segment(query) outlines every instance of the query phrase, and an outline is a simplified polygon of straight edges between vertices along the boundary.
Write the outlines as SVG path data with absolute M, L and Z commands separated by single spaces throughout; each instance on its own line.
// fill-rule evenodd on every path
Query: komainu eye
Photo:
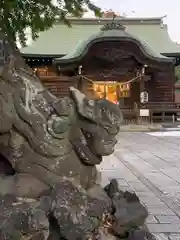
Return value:
M 88 105 L 93 107 L 95 105 L 95 101 L 93 100 L 88 100 Z
M 61 118 L 59 117 L 53 121 L 52 126 L 53 131 L 58 134 L 63 133 L 66 131 L 67 131 L 68 127 L 69 127 L 69 123 L 67 118 Z

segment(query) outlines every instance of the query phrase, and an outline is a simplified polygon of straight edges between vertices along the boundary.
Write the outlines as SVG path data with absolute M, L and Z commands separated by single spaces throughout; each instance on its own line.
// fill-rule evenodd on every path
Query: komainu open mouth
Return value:
M 3 176 L 11 176 L 15 174 L 15 170 L 13 169 L 12 165 L 7 158 L 5 158 L 1 153 L 0 156 L 0 175 Z

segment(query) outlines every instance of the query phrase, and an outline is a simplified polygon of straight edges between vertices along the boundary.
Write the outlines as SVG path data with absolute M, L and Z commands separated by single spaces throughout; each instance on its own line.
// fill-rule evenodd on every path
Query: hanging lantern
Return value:
M 81 75 L 82 73 L 82 66 L 81 64 L 78 68 L 78 74 Z
M 141 103 L 147 103 L 148 101 L 148 93 L 146 92 L 141 92 L 140 97 Z

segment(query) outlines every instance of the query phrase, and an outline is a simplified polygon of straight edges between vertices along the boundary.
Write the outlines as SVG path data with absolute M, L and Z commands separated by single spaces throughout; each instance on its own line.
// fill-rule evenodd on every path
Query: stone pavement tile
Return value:
M 119 185 L 119 187 L 124 186 L 129 186 L 130 188 L 130 186 L 127 181 L 123 178 L 117 178 L 117 181 Z
M 156 239 L 157 240 L 169 240 L 169 237 L 166 235 L 162 233 L 160 234 L 154 234 L 154 235 Z
M 155 194 L 151 191 L 146 191 L 148 192 L 138 192 L 138 196 L 143 199 L 147 199 L 148 198 L 152 200 L 152 199 L 156 200 L 154 199 L 158 199 Z
M 97 165 L 97 169 L 105 175 L 110 179 L 114 178 L 119 179 L 123 179 L 126 181 L 138 181 L 137 177 L 122 163 L 119 160 L 115 155 L 112 155 L 107 158 L 106 156 L 98 167 Z
M 101 174 L 101 178 L 100 182 L 102 187 L 104 187 L 109 184 L 109 180 L 107 176 L 105 174 Z
M 145 205 L 149 208 L 148 209 L 149 214 L 151 214 L 155 216 L 158 215 L 171 216 L 176 214 L 169 209 L 170 208 L 164 207 L 153 206 Z
M 121 176 L 129 182 L 132 181 L 138 181 L 138 179 L 134 174 L 130 172 L 128 168 L 126 168 L 126 170 L 122 172 L 121 171 Z
M 180 162 L 178 159 L 180 155 L 180 147 L 177 146 L 177 139 L 164 137 L 161 138 L 152 136 L 145 133 L 124 133 L 119 135 L 119 143 L 116 149 L 115 154 L 121 164 L 118 165 L 122 176 L 137 194 L 143 204 L 147 207 L 150 214 L 146 222 L 150 232 L 155 233 L 157 240 L 180 240 L 180 221 L 175 212 L 178 214 L 178 206 L 180 206 Z M 129 166 L 133 166 L 128 168 L 123 168 L 123 164 Z M 171 207 L 171 201 L 177 205 L 177 209 L 173 204 Z M 146 181 L 140 181 L 144 179 L 150 182 L 146 185 Z M 135 174 L 131 171 L 134 167 Z M 152 186 L 150 189 L 146 186 Z M 137 173 L 140 177 L 136 177 Z M 167 202 L 167 205 L 163 202 Z M 170 208 L 167 207 L 168 204 Z M 153 190 L 154 185 L 154 192 Z
M 156 216 L 150 215 L 149 215 L 146 220 L 147 225 L 149 223 L 158 223 L 158 220 L 154 217 Z
M 169 223 L 173 223 L 171 224 L 175 223 L 175 224 L 179 223 L 180 225 L 180 218 L 175 215 L 171 216 L 165 215 L 157 215 L 155 216 L 156 218 L 159 222 L 160 223 L 164 223 L 162 224 Z
M 167 184 L 166 186 L 170 185 L 172 186 L 175 181 L 174 181 L 168 176 L 159 171 L 152 171 L 150 172 L 149 170 L 149 173 L 146 173 L 146 178 L 150 180 L 156 185 L 160 185 L 165 186 L 165 184 Z
M 105 169 L 99 171 L 102 173 L 100 174 L 105 176 L 109 179 L 114 179 L 112 178 L 117 179 L 122 178 L 122 176 L 119 170 L 118 172 L 118 169 L 116 170 L 103 170 Z
M 117 168 L 118 163 L 119 165 L 119 161 L 113 153 L 112 155 L 103 157 L 103 160 L 100 165 L 99 165 L 96 167 L 100 170 L 104 169 L 103 170 L 107 169 L 105 170 L 116 170 Z
M 180 240 L 180 234 L 170 234 L 169 236 L 169 240 Z
M 136 177 L 137 178 L 133 180 L 129 179 L 131 180 L 127 179 L 127 180 L 129 184 L 133 186 L 133 185 L 138 184 L 136 185 L 141 184 L 143 183 Z
M 180 234 L 180 224 L 162 224 L 158 223 L 156 224 L 147 224 L 147 226 L 150 232 L 153 233 L 176 233 Z
M 127 181 L 130 185 L 136 192 L 149 192 L 149 190 L 145 185 L 140 182 L 132 182 L 131 180 L 130 184 L 129 181 Z
M 122 191 L 128 191 L 132 193 L 134 192 L 130 186 L 119 186 L 119 189 Z
M 142 202 L 146 205 L 150 207 L 156 207 L 154 206 L 159 207 L 164 207 L 164 203 L 159 199 L 155 197 L 151 197 L 151 198 L 140 196 L 137 194 Z

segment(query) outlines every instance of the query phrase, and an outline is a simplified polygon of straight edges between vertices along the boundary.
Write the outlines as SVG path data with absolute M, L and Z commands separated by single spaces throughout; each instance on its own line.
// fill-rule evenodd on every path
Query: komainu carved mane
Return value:
M 13 171 L 0 171 L 0 240 L 15 239 L 30 239 L 55 240 L 64 239 L 68 240 L 87 239 L 98 239 L 102 233 L 101 229 L 108 231 L 108 235 L 124 236 L 131 228 L 135 228 L 143 224 L 148 212 L 140 203 L 136 195 L 119 192 L 116 182 L 109 185 L 104 189 L 98 184 L 98 173 L 95 165 L 100 163 L 103 156 L 113 153 L 116 142 L 115 137 L 119 132 L 122 116 L 120 109 L 115 105 L 105 100 L 91 100 L 72 86 L 67 97 L 59 99 L 52 95 L 42 85 L 40 81 L 26 65 L 15 45 L 0 33 L 0 154 L 3 158 L 3 164 L 7 160 Z M 134 206 L 132 215 L 124 216 L 124 212 L 128 212 Z M 104 227 L 110 221 L 110 230 Z
M 12 178 L 13 186 L 15 177 L 18 185 L 27 180 L 31 176 L 33 184 L 37 181 L 37 184 L 43 183 L 38 194 L 33 187 L 32 194 L 28 192 L 32 197 L 41 195 L 41 190 L 47 187 L 50 187 L 57 183 L 59 178 L 64 176 L 73 178 L 86 188 L 96 181 L 96 169 L 94 165 L 100 163 L 103 155 L 112 154 L 115 143 L 115 137 L 119 131 L 120 124 L 122 120 L 122 114 L 118 107 L 111 103 L 105 100 L 88 100 L 84 94 L 80 93 L 77 89 L 71 88 L 69 97 L 58 99 L 47 91 L 42 85 L 40 81 L 35 75 L 32 70 L 27 67 L 22 59 L 18 50 L 4 37 L 1 41 L 1 62 L 0 101 L 1 105 L 0 128 L 1 135 L 0 140 L 0 151 L 9 161 L 16 172 Z M 23 194 L 23 189 L 19 190 L 14 186 L 11 189 L 7 186 L 6 190 L 17 194 L 21 196 L 27 195 L 27 188 Z

